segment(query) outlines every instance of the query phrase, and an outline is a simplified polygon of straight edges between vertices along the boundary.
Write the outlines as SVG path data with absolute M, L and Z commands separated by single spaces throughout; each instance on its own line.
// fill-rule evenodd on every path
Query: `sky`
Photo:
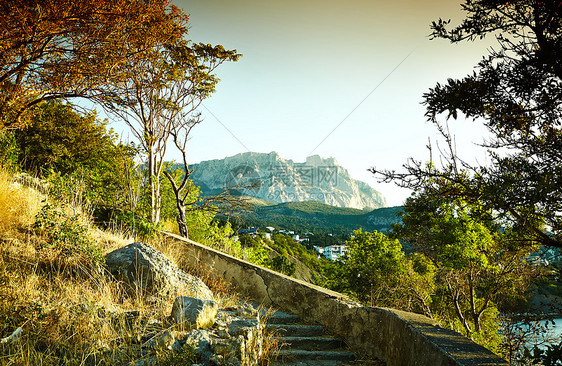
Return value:
M 275 150 L 284 158 L 303 163 L 308 155 L 318 154 L 323 157 L 333 157 L 357 179 L 367 182 L 386 197 L 389 206 L 400 205 L 411 192 L 391 184 L 380 184 L 367 169 L 371 167 L 399 170 L 409 157 L 426 161 L 429 155 L 426 148 L 429 140 L 435 142 L 436 130 L 425 118 L 422 95 L 437 83 L 469 74 L 493 42 L 489 40 L 452 45 L 447 40 L 429 40 L 430 23 L 438 18 L 451 19 L 454 25 L 464 17 L 458 0 L 396 0 L 392 1 L 364 0 L 335 1 L 331 0 L 276 1 L 240 0 L 175 0 L 174 4 L 191 15 L 189 38 L 196 42 L 221 44 L 228 49 L 235 49 L 244 56 L 237 62 L 222 65 L 216 72 L 220 79 L 216 93 L 203 103 L 202 114 L 205 120 L 192 131 L 188 152 L 190 163 L 222 158 L 247 151 L 268 153 Z M 452 125 L 457 141 L 457 147 L 464 159 L 481 161 L 486 158 L 473 144 L 481 141 L 485 132 L 480 124 L 469 121 L 458 121 Z

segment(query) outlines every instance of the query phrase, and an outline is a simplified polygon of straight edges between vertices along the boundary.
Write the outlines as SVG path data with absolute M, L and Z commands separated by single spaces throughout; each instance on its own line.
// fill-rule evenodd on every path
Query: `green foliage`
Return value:
M 287 259 L 290 255 L 301 262 L 309 268 L 313 270 L 320 270 L 321 264 L 317 257 L 317 253 L 313 250 L 306 247 L 301 243 L 294 240 L 291 236 L 282 234 L 273 234 L 271 242 L 268 242 L 268 245 L 279 253 L 279 254 Z M 286 260 L 276 260 L 279 262 L 271 265 L 277 268 L 283 268 L 283 266 L 287 267 L 287 272 L 282 272 L 285 273 L 290 272 L 295 273 Z
M 20 153 L 20 148 L 16 141 L 14 132 L 6 129 L 2 129 L 4 130 L 0 130 L 0 165 L 4 170 L 9 171 L 14 171 L 19 170 L 18 161 L 18 157 Z
M 279 204 L 253 206 L 253 213 L 241 215 L 246 226 L 262 227 L 271 226 L 279 228 L 289 228 L 294 231 L 303 233 L 309 231 L 319 234 L 332 234 L 336 235 L 347 234 L 351 231 L 360 228 L 369 231 L 373 230 L 386 231 L 390 228 L 391 224 L 399 221 L 398 214 L 400 207 L 393 207 L 376 209 L 370 212 L 356 209 L 331 206 L 317 201 L 306 201 L 302 202 L 290 202 Z
M 163 351 L 157 353 L 158 365 L 163 366 L 178 366 L 196 364 L 197 362 L 197 357 L 195 351 L 192 347 L 188 345 L 184 345 L 179 351 Z
M 281 255 L 271 258 L 268 263 L 268 267 L 274 270 L 285 274 L 291 276 L 295 274 L 296 270 L 296 263 L 289 260 L 286 256 Z
M 36 216 L 33 228 L 39 233 L 44 235 L 47 243 L 46 247 L 52 247 L 57 250 L 65 257 L 70 257 L 78 254 L 83 256 L 94 262 L 103 262 L 103 258 L 100 244 L 90 237 L 88 231 L 88 227 L 83 221 L 80 215 L 68 215 L 64 209 L 55 207 L 46 202 Z
M 243 247 L 257 247 L 262 245 L 262 243 L 260 239 L 256 238 L 251 235 L 247 234 L 240 234 L 239 236 L 239 240 Z
M 403 223 L 395 226 L 392 235 L 410 245 L 414 251 L 423 255 L 434 275 L 434 287 L 428 304 L 433 316 L 451 328 L 463 333 L 499 353 L 501 341 L 495 321 L 499 306 L 512 301 L 517 298 L 522 298 L 529 281 L 531 272 L 524 260 L 529 251 L 513 245 L 512 231 L 502 229 L 481 206 L 472 205 L 457 199 L 448 200 L 431 189 L 432 182 L 428 181 L 425 190 L 419 191 L 407 200 L 404 206 Z M 414 268 L 417 273 L 423 274 L 425 265 L 414 263 Z
M 24 128 L 15 132 L 15 138 L 20 149 L 19 163 L 24 170 L 36 175 L 43 175 L 45 169 L 51 169 L 64 175 L 73 171 L 78 167 L 94 170 L 101 163 L 111 158 L 115 150 L 114 137 L 111 132 L 106 129 L 107 121 L 102 122 L 97 117 L 95 113 L 91 112 L 83 115 L 76 112 L 70 105 L 53 102 L 46 102 L 38 108 L 30 124 Z
M 138 215 L 132 211 L 127 211 L 122 213 L 118 213 L 115 217 L 115 220 L 121 222 L 123 231 L 142 241 L 146 241 L 155 238 L 159 232 L 163 229 L 163 224 L 155 224 L 146 219 L 142 215 Z
M 53 102 L 46 102 L 37 107 L 36 111 L 27 128 L 13 131 L 12 135 L 11 160 L 17 159 L 17 163 L 21 169 L 35 175 L 44 176 L 49 182 L 49 193 L 53 199 L 61 201 L 74 207 L 83 203 L 93 210 L 99 221 L 108 221 L 116 211 L 130 210 L 135 197 L 131 197 L 138 188 L 139 174 L 132 169 L 133 159 L 137 152 L 134 146 L 119 144 L 111 130 L 107 131 L 107 121 L 100 121 L 94 113 L 79 113 L 70 105 Z M 2 130 L 3 136 L 8 133 Z
M 397 294 L 395 290 L 398 286 L 398 282 L 405 271 L 404 262 L 404 255 L 398 240 L 389 239 L 386 235 L 376 232 L 365 232 L 357 229 L 346 243 L 349 247 L 347 255 L 342 260 L 345 274 L 343 278 L 343 289 L 361 301 L 374 305 L 385 306 L 393 304 Z

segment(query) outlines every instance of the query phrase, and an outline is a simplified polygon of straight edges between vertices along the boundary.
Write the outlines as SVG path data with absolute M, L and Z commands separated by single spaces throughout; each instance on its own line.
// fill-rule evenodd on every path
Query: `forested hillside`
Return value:
M 269 226 L 301 232 L 330 233 L 338 234 L 347 233 L 360 228 L 366 231 L 379 231 L 386 232 L 390 229 L 392 224 L 400 222 L 399 214 L 401 207 L 380 208 L 369 212 L 362 210 L 330 206 L 316 201 L 306 201 L 304 202 L 291 202 L 274 205 L 251 205 L 250 212 L 242 215 L 241 222 L 249 226 L 265 227 Z

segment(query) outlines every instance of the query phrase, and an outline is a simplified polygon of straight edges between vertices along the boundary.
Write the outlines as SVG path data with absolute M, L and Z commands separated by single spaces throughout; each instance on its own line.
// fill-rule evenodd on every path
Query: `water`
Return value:
M 558 319 L 536 321 L 529 324 L 518 323 L 519 331 L 527 337 L 526 342 L 528 347 L 531 348 L 536 345 L 544 349 L 547 344 L 558 344 L 562 339 L 562 318 L 556 318 Z

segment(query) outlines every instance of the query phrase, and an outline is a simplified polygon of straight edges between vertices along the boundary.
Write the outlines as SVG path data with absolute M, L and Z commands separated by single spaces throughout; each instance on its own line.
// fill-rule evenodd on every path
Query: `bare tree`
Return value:
M 176 123 L 171 131 L 171 135 L 176 148 L 181 152 L 182 158 L 182 169 L 184 173 L 179 182 L 176 182 L 176 178 L 168 171 L 164 170 L 164 174 L 170 182 L 175 196 L 176 203 L 176 207 L 178 211 L 177 220 L 179 231 L 181 236 L 188 238 L 188 229 L 186 221 L 186 212 L 193 211 L 208 211 L 216 213 L 220 210 L 243 210 L 247 208 L 246 202 L 243 198 L 232 195 L 231 192 L 240 188 L 240 185 L 230 187 L 226 187 L 218 194 L 205 198 L 201 200 L 197 197 L 193 197 L 191 190 L 193 186 L 190 182 L 190 176 L 193 170 L 190 170 L 187 160 L 187 143 L 191 129 L 202 121 L 200 115 L 196 115 L 184 123 Z

